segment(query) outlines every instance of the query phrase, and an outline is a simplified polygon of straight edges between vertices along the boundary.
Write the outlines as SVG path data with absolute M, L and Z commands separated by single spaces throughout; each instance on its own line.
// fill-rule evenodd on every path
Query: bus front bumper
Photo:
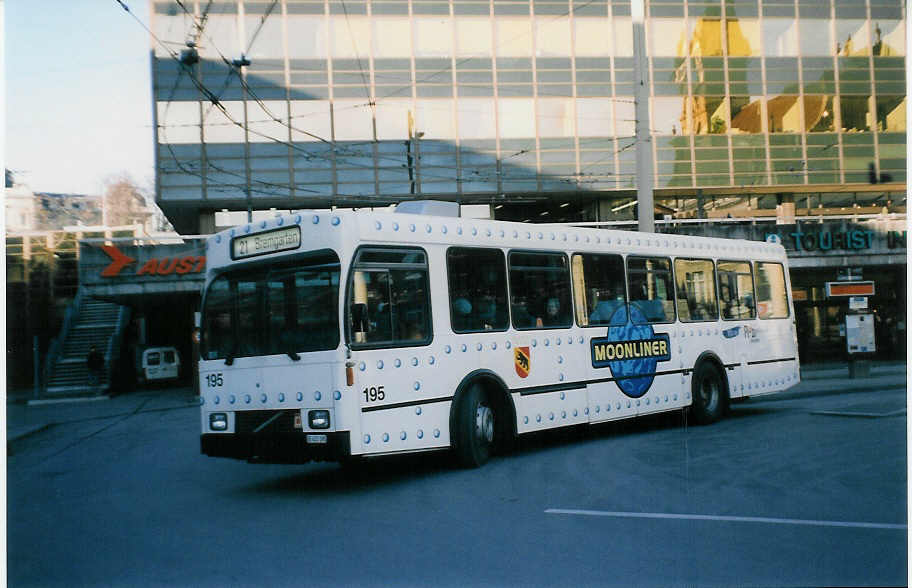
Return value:
M 350 455 L 350 441 L 349 432 L 309 433 L 305 432 L 285 433 L 254 433 L 202 434 L 200 438 L 201 453 L 211 457 L 225 457 L 263 463 L 280 463 L 299 464 L 311 461 L 336 461 Z

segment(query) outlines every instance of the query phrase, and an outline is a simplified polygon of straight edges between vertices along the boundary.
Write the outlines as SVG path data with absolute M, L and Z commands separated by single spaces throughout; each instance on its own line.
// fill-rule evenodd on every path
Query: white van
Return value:
M 178 379 L 180 368 L 180 357 L 176 347 L 151 347 L 143 351 L 141 361 L 141 368 L 139 376 L 140 383 Z

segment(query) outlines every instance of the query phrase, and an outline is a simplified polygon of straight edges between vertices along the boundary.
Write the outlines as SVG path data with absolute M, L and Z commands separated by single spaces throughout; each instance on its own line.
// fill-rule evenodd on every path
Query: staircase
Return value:
M 129 309 L 116 304 L 93 299 L 80 293 L 69 310 L 59 337 L 52 345 L 47 358 L 45 394 L 50 397 L 99 394 L 108 389 L 110 385 L 112 369 L 119 357 L 120 343 L 129 318 Z M 105 356 L 105 367 L 99 379 L 98 387 L 93 390 L 88 387 L 88 376 L 87 357 L 92 344 Z

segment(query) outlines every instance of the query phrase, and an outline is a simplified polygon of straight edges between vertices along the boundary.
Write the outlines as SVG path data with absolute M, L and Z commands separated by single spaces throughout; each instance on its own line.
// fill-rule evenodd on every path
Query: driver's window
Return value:
M 393 248 L 366 248 L 359 251 L 353 265 L 349 289 L 348 322 L 349 337 L 353 346 L 358 347 L 424 345 L 431 341 L 431 322 L 428 275 L 426 256 L 422 250 Z

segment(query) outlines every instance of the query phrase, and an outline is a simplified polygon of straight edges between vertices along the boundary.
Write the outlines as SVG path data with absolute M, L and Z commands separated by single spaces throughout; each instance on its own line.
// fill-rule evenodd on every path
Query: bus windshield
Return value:
M 281 354 L 287 354 L 296 360 L 296 353 L 336 349 L 340 340 L 338 305 L 340 266 L 338 257 L 334 252 L 322 251 L 277 265 L 248 267 L 226 272 L 212 281 L 204 297 L 201 350 L 202 358 L 206 360 Z

